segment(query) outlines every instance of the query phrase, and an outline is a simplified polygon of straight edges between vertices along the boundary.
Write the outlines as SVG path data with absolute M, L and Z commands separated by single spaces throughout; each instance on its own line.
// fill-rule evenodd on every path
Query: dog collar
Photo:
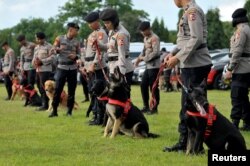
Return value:
M 217 118 L 218 117 L 214 114 L 215 106 L 210 104 L 209 107 L 209 109 L 208 114 L 207 114 L 203 116 L 198 112 L 195 112 L 187 111 L 187 114 L 191 116 L 200 117 L 206 119 L 207 119 L 207 124 L 204 136 L 206 140 L 209 136 L 210 136 L 213 124 L 213 123 Z

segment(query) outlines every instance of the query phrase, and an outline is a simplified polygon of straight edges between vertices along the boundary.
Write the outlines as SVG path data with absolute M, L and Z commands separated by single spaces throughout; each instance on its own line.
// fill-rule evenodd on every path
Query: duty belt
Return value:
M 117 61 L 118 60 L 118 56 L 111 56 L 113 57 L 108 57 L 108 61 Z M 130 55 L 126 55 L 125 58 L 128 58 L 129 56 Z
M 242 53 L 241 57 L 250 57 L 250 53 Z M 229 58 L 233 57 L 232 56 L 232 53 L 229 53 Z
M 9 66 L 9 64 L 3 64 L 3 67 Z
M 74 65 L 76 63 L 72 61 L 68 62 L 60 62 L 59 60 L 59 65 Z
M 88 61 L 93 61 L 95 57 L 95 56 L 91 57 L 87 57 L 83 58 L 86 60 L 84 61 L 90 62 Z
M 31 62 L 33 60 L 31 59 L 24 59 L 24 62 Z
M 204 43 L 200 45 L 196 50 L 199 50 L 208 46 L 206 45 L 208 44 Z

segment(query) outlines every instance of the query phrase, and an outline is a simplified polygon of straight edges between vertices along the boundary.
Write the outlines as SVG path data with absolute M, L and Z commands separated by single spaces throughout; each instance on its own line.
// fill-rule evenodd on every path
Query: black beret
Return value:
M 68 29 L 70 27 L 71 27 L 79 30 L 80 28 L 78 25 L 78 24 L 71 22 L 67 24 Z
M 42 32 L 37 32 L 36 35 L 37 38 L 40 39 L 45 39 L 46 37 L 44 33 Z
M 245 17 L 247 14 L 247 10 L 243 8 L 238 8 L 240 9 L 236 9 L 233 13 L 232 16 L 232 18 L 238 18 Z
M 97 12 L 92 12 L 88 14 L 84 19 L 86 22 L 90 23 L 95 21 L 99 19 L 99 13 Z
M 23 34 L 19 35 L 17 38 L 17 41 L 21 42 L 21 41 L 25 40 L 25 35 L 21 35 Z
M 139 25 L 139 29 L 140 31 L 144 31 L 150 28 L 150 22 L 146 21 L 145 21 L 141 22 L 141 24 Z
M 116 10 L 110 8 L 103 10 L 100 14 L 100 16 L 101 20 L 106 21 L 113 21 L 117 19 L 118 18 L 118 14 Z
M 1 45 L 2 47 L 9 44 L 8 43 L 7 41 L 3 42 Z

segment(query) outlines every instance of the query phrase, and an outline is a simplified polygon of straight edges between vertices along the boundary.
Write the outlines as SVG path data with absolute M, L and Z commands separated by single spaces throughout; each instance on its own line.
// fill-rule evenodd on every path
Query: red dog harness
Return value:
M 31 90 L 25 89 L 24 87 L 24 92 L 28 93 L 29 94 L 29 98 L 32 98 L 37 92 L 35 89 Z
M 213 122 L 217 119 L 217 117 L 214 113 L 215 107 L 214 105 L 209 105 L 209 109 L 208 114 L 207 114 L 203 116 L 198 112 L 195 112 L 187 111 L 187 114 L 191 116 L 199 117 L 207 119 L 207 124 L 204 136 L 206 140 L 209 136 L 210 136 L 212 127 L 213 126 Z
M 123 112 L 126 117 L 131 107 L 131 101 L 129 98 L 125 103 L 118 100 L 110 99 L 109 97 L 108 102 L 110 104 L 117 105 L 123 107 L 124 108 L 124 112 Z

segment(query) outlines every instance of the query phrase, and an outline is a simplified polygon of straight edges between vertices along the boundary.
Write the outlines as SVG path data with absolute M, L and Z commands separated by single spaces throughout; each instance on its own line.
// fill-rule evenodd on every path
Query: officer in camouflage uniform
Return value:
M 234 124 L 238 129 L 240 120 L 241 118 L 243 121 L 243 126 L 241 129 L 246 131 L 250 131 L 250 106 L 248 94 L 249 94 L 248 88 L 250 87 L 250 28 L 248 22 L 247 14 L 247 10 L 242 8 L 238 8 L 240 9 L 235 10 L 232 16 L 233 19 L 232 24 L 236 29 L 231 39 L 230 59 L 230 63 L 227 69 L 226 78 L 232 78 L 231 89 L 231 104 L 232 102 L 231 118 Z
M 4 75 L 4 81 L 6 88 L 8 96 L 7 97 L 5 100 L 10 100 L 10 99 L 12 95 L 12 83 L 11 78 L 14 72 L 15 66 L 15 60 L 16 60 L 14 52 L 12 48 L 10 48 L 7 42 L 4 42 L 2 45 L 2 49 L 6 52 L 4 56 L 3 66 L 2 67 Z
M 49 117 L 58 117 L 57 110 L 60 101 L 60 97 L 64 87 L 66 80 L 68 84 L 68 100 L 67 104 L 68 110 L 66 115 L 71 117 L 75 99 L 75 92 L 77 84 L 77 65 L 76 60 L 81 57 L 80 56 L 80 46 L 79 42 L 76 38 L 77 35 L 79 30 L 79 26 L 75 23 L 68 23 L 67 25 L 68 29 L 67 34 L 59 36 L 55 39 L 52 50 L 53 52 L 54 50 L 59 54 L 58 57 L 58 65 L 56 70 L 55 79 L 56 85 L 55 89 L 55 93 L 52 104 L 53 110 Z
M 148 89 L 152 90 L 153 85 L 157 77 L 159 71 L 160 63 L 160 40 L 158 36 L 151 30 L 150 24 L 148 21 L 144 21 L 139 25 L 139 29 L 144 37 L 144 48 L 143 50 L 137 59 L 135 66 L 139 66 L 137 65 L 143 60 L 146 64 L 146 70 L 145 70 L 142 78 L 141 87 L 141 92 L 144 106 L 142 110 L 142 112 L 146 112 L 149 114 L 153 114 L 158 112 L 157 108 L 159 103 L 160 98 L 158 86 L 156 87 L 154 94 L 155 92 L 156 106 L 150 110 L 149 109 L 149 93 Z
M 107 48 L 108 58 L 108 63 L 110 75 L 114 73 L 114 69 L 118 66 L 120 70 L 121 73 L 125 76 L 127 83 L 129 87 L 130 88 L 132 81 L 132 79 L 134 67 L 130 58 L 129 55 L 130 35 L 123 25 L 119 24 L 119 19 L 117 11 L 113 9 L 106 9 L 101 12 L 100 17 L 104 22 L 105 27 L 109 30 L 109 35 L 108 44 L 104 46 L 108 47 Z M 130 93 L 129 91 L 128 96 L 130 99 Z
M 35 82 L 36 72 L 35 68 L 32 64 L 32 61 L 34 53 L 35 44 L 31 42 L 26 41 L 25 36 L 23 35 L 19 35 L 17 38 L 17 40 L 21 46 L 20 51 L 20 69 L 23 77 L 25 77 L 22 79 L 27 79 L 28 84 L 32 86 L 34 86 Z
M 207 44 L 207 24 L 206 17 L 202 9 L 196 4 L 194 0 L 175 0 L 176 7 L 183 8 L 184 12 L 179 23 L 179 29 L 177 37 L 177 47 L 165 59 L 165 63 L 168 65 L 166 66 L 172 68 L 179 63 L 181 71 L 181 79 L 183 84 L 187 87 L 194 86 L 198 86 L 203 80 L 207 80 L 207 77 L 211 67 L 211 58 L 208 51 Z M 171 147 L 166 147 L 162 150 L 169 152 L 174 151 L 185 151 L 187 142 L 187 127 L 185 123 L 185 115 L 186 111 L 185 104 L 188 100 L 187 94 L 186 94 L 183 89 L 181 103 L 182 107 L 180 113 L 180 118 L 179 129 L 180 135 L 178 143 Z
M 104 73 L 106 74 L 107 73 L 107 69 L 105 59 L 106 49 L 106 45 L 108 41 L 108 36 L 106 32 L 101 26 L 99 20 L 99 13 L 97 12 L 90 12 L 85 18 L 85 20 L 93 31 L 88 37 L 86 44 L 86 53 L 84 67 L 88 73 L 90 73 L 91 76 L 88 83 L 90 89 L 94 83 L 95 80 L 97 79 L 101 80 L 105 80 Z M 91 98 L 90 108 L 93 112 L 94 113 L 94 117 L 92 121 L 90 121 L 90 125 L 100 125 L 103 123 L 104 111 L 105 110 L 101 110 L 99 106 L 100 104 L 97 99 L 97 96 L 93 96 L 91 93 L 92 97 Z M 97 50 L 98 43 L 100 43 L 99 50 Z
M 44 87 L 44 83 L 48 80 L 50 79 L 52 72 L 52 64 L 53 59 L 51 58 L 50 57 L 50 51 L 52 47 L 53 46 L 49 43 L 45 41 L 45 35 L 43 32 L 40 32 L 36 33 L 36 39 L 37 45 L 34 50 L 34 56 L 32 62 L 33 66 L 35 66 L 37 75 L 37 83 L 42 99 L 42 106 L 37 109 L 39 111 L 47 110 L 48 108 L 48 102 L 49 100 L 46 94 Z

